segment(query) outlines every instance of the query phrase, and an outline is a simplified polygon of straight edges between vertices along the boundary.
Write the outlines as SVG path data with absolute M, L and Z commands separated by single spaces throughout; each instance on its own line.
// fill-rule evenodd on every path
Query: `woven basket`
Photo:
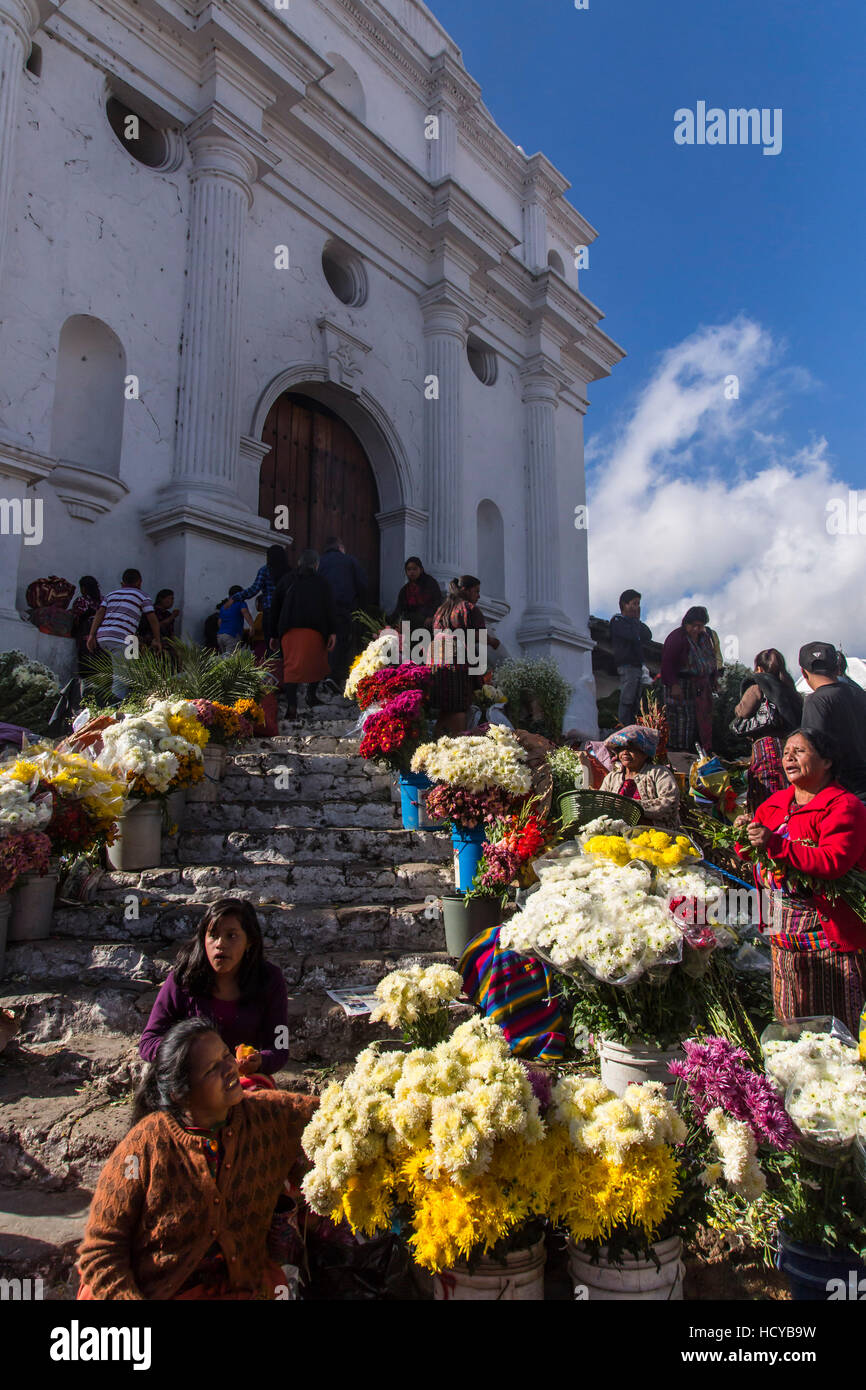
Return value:
M 588 823 L 601 816 L 624 821 L 631 825 L 637 825 L 641 818 L 641 810 L 640 803 L 613 793 L 588 790 L 575 790 L 561 794 L 558 801 L 560 818 L 564 827 L 569 826 L 577 827 Z

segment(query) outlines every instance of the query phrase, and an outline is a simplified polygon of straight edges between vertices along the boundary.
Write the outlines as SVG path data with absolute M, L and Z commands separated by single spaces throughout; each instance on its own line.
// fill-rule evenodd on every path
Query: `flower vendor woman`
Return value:
M 300 1138 L 318 1103 L 314 1098 L 276 1091 L 245 1095 L 234 1057 L 217 1033 L 203 1019 L 189 1019 L 175 1026 L 165 1037 L 136 1097 L 133 1126 L 111 1155 L 98 1180 L 79 1257 L 79 1300 L 244 1300 L 273 1298 L 285 1276 L 268 1258 L 266 1240 L 276 1204 L 291 1171 L 301 1157 Z
M 676 831 L 680 825 L 680 789 L 672 771 L 668 765 L 653 763 L 659 736 L 657 731 L 637 725 L 631 725 L 617 732 L 605 741 L 605 745 L 614 756 L 618 765 L 604 777 L 600 789 L 639 801 L 643 817 L 656 827 L 666 831 Z
M 181 948 L 176 963 L 157 996 L 138 1048 L 143 1059 L 153 1062 L 165 1034 L 177 1021 L 198 1016 L 217 1029 L 229 1048 L 245 1047 L 254 1049 L 239 1063 L 245 1086 L 274 1086 L 269 1077 L 281 1067 L 289 1054 L 284 1042 L 287 1028 L 287 990 L 281 970 L 264 959 L 262 936 L 255 910 L 247 900 L 225 898 L 208 907 L 199 924 L 194 938 Z
M 762 892 L 762 919 L 770 934 L 775 1015 L 782 1020 L 830 1014 L 843 1021 L 856 1037 L 866 994 L 866 924 L 848 903 L 821 890 L 808 894 L 789 880 L 788 869 L 831 883 L 855 868 L 866 870 L 866 806 L 839 785 L 836 775 L 836 751 L 826 734 L 798 730 L 787 739 L 782 759 L 790 787 L 772 795 L 760 805 L 751 821 L 742 816 L 736 825 L 746 827 L 738 852 L 745 858 L 749 846 L 765 856 L 755 866 L 755 883 Z
M 712 747 L 712 695 L 717 683 L 718 658 L 714 642 L 708 627 L 708 614 L 705 608 L 696 605 L 687 611 L 680 626 L 667 636 L 663 648 L 661 669 L 666 717 L 669 725 L 669 750 L 694 753 L 696 741 L 708 752 Z

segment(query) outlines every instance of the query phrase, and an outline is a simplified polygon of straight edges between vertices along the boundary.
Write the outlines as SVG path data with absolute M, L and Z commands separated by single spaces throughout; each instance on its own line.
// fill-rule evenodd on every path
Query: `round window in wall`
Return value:
M 336 298 L 349 307 L 360 307 L 366 302 L 368 295 L 368 282 L 365 267 L 359 255 L 343 243 L 332 241 L 325 246 L 322 256 L 322 269 L 328 284 Z
M 473 372 L 482 384 L 486 386 L 491 386 L 496 382 L 498 373 L 498 362 L 496 352 L 471 334 L 467 341 L 467 354 L 470 366 Z
M 116 97 L 112 95 L 106 103 L 106 115 L 111 128 L 119 142 L 136 161 L 150 168 L 164 170 L 173 162 L 174 151 L 170 134 L 159 129 Z

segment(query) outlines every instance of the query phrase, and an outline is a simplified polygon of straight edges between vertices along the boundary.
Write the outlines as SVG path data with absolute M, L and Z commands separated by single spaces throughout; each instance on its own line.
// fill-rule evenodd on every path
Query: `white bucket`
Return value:
M 682 1057 L 681 1048 L 662 1051 L 640 1043 L 623 1044 L 603 1037 L 599 1045 L 601 1080 L 615 1095 L 622 1096 L 629 1084 L 642 1084 L 648 1081 L 661 1081 L 668 1089 L 668 1095 L 672 1097 L 675 1080 L 667 1070 L 669 1062 Z
M 591 1252 L 568 1239 L 569 1271 L 575 1286 L 575 1296 L 598 1301 L 682 1301 L 684 1268 L 682 1260 L 682 1242 L 680 1237 L 672 1237 L 652 1246 L 660 1264 L 658 1270 L 653 1261 L 639 1259 L 627 1254 L 623 1255 L 621 1266 L 608 1263 L 605 1251 L 601 1252 L 598 1263 L 593 1263 Z
M 187 788 L 187 801 L 213 803 L 219 799 L 218 782 L 223 778 L 226 753 L 225 746 L 208 743 L 202 750 L 203 756 L 204 778 Z
M 50 872 L 44 875 L 23 874 L 18 878 L 9 896 L 10 908 L 6 938 L 8 942 L 46 939 L 50 936 L 58 877 L 56 873 Z
M 125 813 L 118 822 L 119 834 L 113 845 L 108 847 L 107 854 L 110 865 L 117 871 L 131 872 L 143 869 L 159 867 L 161 860 L 162 808 L 159 800 L 141 802 Z
M 187 787 L 181 787 L 168 794 L 165 799 L 166 814 L 169 826 L 176 826 L 179 831 L 182 826 L 184 812 L 187 796 Z
M 504 1263 L 486 1257 L 481 1259 L 473 1273 L 466 1267 L 458 1266 L 433 1277 L 435 1301 L 544 1301 L 544 1270 L 546 1254 L 543 1239 L 527 1250 L 513 1252 L 504 1258 Z

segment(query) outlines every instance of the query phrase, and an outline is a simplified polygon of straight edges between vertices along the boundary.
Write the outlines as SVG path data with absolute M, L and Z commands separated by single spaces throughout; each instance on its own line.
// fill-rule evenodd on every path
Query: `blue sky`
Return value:
M 599 232 L 581 288 L 606 314 L 603 326 L 630 354 L 608 380 L 591 385 L 587 432 L 590 466 L 620 467 L 621 436 L 665 371 L 665 356 L 691 343 L 702 371 L 712 329 L 723 331 L 710 354 L 720 371 L 719 340 L 744 370 L 738 422 L 730 429 L 701 411 L 654 453 L 655 480 L 704 471 L 731 485 L 781 467 L 804 487 L 865 487 L 866 249 L 863 64 L 866 47 L 866 6 L 850 0 L 664 0 L 591 0 L 588 11 L 575 11 L 572 0 L 432 0 L 431 9 L 455 39 L 497 122 L 529 154 L 542 149 L 573 183 L 569 197 Z M 674 144 L 674 111 L 701 101 L 709 106 L 778 108 L 783 112 L 782 153 L 764 156 L 760 146 L 681 147 Z M 708 587 L 651 574 L 645 591 L 659 614 Z M 619 580 L 591 558 L 594 608 L 601 611 Z M 731 574 L 718 576 L 710 598 L 730 587 Z M 849 550 L 837 576 L 851 575 L 855 552 Z M 814 525 L 822 531 L 825 493 L 821 492 Z M 679 397 L 696 363 L 684 362 Z M 761 336 L 746 342 L 748 324 Z

